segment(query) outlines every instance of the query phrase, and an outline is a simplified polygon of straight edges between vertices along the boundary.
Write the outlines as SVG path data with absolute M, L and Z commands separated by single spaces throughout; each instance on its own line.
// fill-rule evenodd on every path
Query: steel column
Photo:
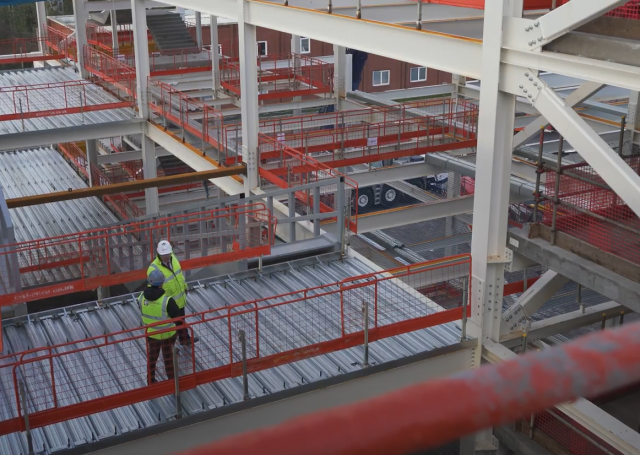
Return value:
M 294 77 L 299 74 L 301 61 L 299 57 L 298 57 L 301 53 L 301 36 L 297 35 L 291 35 L 291 56 L 293 60 L 293 65 L 292 66 L 294 73 Z M 298 116 L 302 115 L 302 109 L 294 109 L 292 116 Z M 299 82 L 294 80 L 294 85 L 293 90 L 299 90 Z M 293 102 L 296 103 L 301 101 L 302 97 L 298 96 L 293 98 Z
M 242 156 L 247 165 L 247 175 L 250 188 L 253 189 L 259 187 L 258 166 L 258 104 L 257 63 L 256 26 L 245 22 L 249 3 L 245 0 L 237 0 L 238 13 L 239 56 L 240 62 L 241 102 L 242 140 Z
M 85 79 L 89 78 L 89 72 L 84 68 L 83 48 L 87 45 L 86 26 L 88 15 L 85 11 L 84 8 L 83 0 L 73 0 L 73 5 L 75 28 L 75 34 L 77 50 L 76 63 L 80 76 Z
M 203 45 L 202 34 L 202 26 L 201 13 L 197 11 L 195 12 L 196 32 L 196 38 L 197 46 L 201 49 Z
M 630 144 L 629 148 L 631 153 L 631 151 L 634 142 L 640 142 L 640 133 L 638 132 L 640 129 L 640 92 L 636 91 L 631 91 L 629 98 L 627 119 L 628 127 L 630 131 Z
M 111 10 L 110 13 L 112 33 L 112 46 L 113 54 L 117 53 L 119 48 L 118 25 L 116 14 L 117 14 L 117 10 Z
M 131 0 L 131 4 L 133 27 L 133 35 L 135 56 L 136 74 L 138 116 L 144 118 L 148 118 L 149 114 L 149 109 L 147 96 L 148 94 L 148 79 L 150 75 L 150 68 L 148 42 L 145 0 Z
M 38 38 L 40 38 L 39 45 L 39 50 L 41 54 L 45 52 L 44 38 L 46 37 L 47 18 L 46 9 L 46 5 L 44 1 L 35 2 L 36 8 L 38 27 Z
M 155 148 L 155 144 L 146 134 L 142 134 L 142 146 L 143 170 L 145 179 L 157 178 L 157 169 Z M 159 204 L 158 191 L 157 187 L 145 189 L 145 199 L 146 215 L 155 214 L 159 212 Z
M 334 91 L 333 95 L 336 99 L 338 110 L 343 110 L 341 106 L 341 100 L 345 100 L 347 91 L 346 80 L 347 60 L 345 46 L 333 45 L 334 61 L 334 72 L 333 76 L 334 80 Z
M 484 195 L 474 200 L 474 220 L 472 242 L 472 255 L 474 259 L 472 267 L 472 288 L 470 333 L 479 339 L 480 344 L 488 340 L 499 341 L 504 280 L 504 265 L 506 257 L 506 239 L 511 171 L 512 147 L 516 100 L 514 95 L 499 90 L 501 48 L 503 20 L 505 16 L 521 17 L 523 8 L 522 0 L 511 2 L 507 0 L 487 0 L 484 19 L 482 91 L 480 97 L 480 113 L 476 167 L 476 195 Z
M 89 176 L 89 185 L 90 187 L 94 186 L 92 167 L 93 166 L 97 167 L 98 163 L 97 161 L 98 153 L 98 147 L 96 139 L 91 139 L 86 141 L 86 156 L 87 172 Z
M 217 98 L 220 87 L 220 55 L 218 52 L 218 33 L 217 16 L 213 15 L 210 15 L 210 35 L 212 58 L 212 75 L 213 99 Z

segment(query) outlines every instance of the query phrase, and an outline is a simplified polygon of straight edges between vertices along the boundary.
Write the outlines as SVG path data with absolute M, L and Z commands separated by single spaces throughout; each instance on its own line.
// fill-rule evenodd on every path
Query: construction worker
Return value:
M 163 288 L 165 277 L 162 272 L 155 270 L 148 275 L 148 286 L 140 295 L 138 299 L 141 309 L 142 321 L 144 325 L 159 323 L 146 329 L 148 349 L 149 384 L 156 382 L 156 366 L 159 355 L 162 350 L 166 374 L 169 380 L 174 378 L 174 370 L 173 349 L 176 339 L 176 330 L 160 332 L 167 329 L 175 328 L 175 322 L 158 323 L 164 321 L 168 321 L 181 315 L 175 300 L 169 296 Z
M 147 271 L 147 277 L 155 270 L 160 271 L 164 277 L 164 283 L 163 288 L 169 296 L 174 299 L 179 310 L 179 316 L 185 316 L 187 285 L 179 262 L 173 253 L 172 247 L 169 241 L 165 240 L 161 240 L 157 246 L 157 258 L 152 262 Z M 178 339 L 182 345 L 184 345 L 199 341 L 197 336 L 192 341 L 188 329 L 178 329 Z M 178 321 L 176 325 L 182 325 L 184 321 Z

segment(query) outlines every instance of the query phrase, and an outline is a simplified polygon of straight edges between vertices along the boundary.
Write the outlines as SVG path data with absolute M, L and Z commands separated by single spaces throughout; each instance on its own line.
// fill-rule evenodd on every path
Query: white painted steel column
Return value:
M 333 48 L 334 56 L 334 72 L 333 77 L 334 91 L 333 95 L 336 99 L 337 110 L 342 110 L 341 107 L 342 100 L 345 100 L 347 91 L 346 80 L 347 61 L 346 54 L 346 47 L 337 45 L 334 44 Z
M 84 65 L 83 51 L 87 43 L 86 27 L 87 17 L 88 16 L 84 9 L 84 4 L 83 0 L 73 0 L 73 4 L 75 28 L 75 34 L 77 46 L 77 52 L 76 67 L 79 73 L 82 78 L 88 78 L 89 74 Z
M 136 71 L 138 116 L 142 118 L 148 118 L 149 109 L 148 104 L 148 80 L 150 73 L 149 52 L 148 45 L 145 0 L 131 0 L 131 4 L 133 28 L 133 34 Z
M 301 64 L 299 56 L 301 55 L 301 37 L 298 35 L 291 35 L 291 52 L 293 60 L 292 65 L 294 71 L 294 75 L 298 75 L 300 66 Z M 294 116 L 298 116 L 302 115 L 302 109 L 294 109 L 292 115 Z M 295 81 L 294 84 L 293 90 L 297 90 L 300 86 L 299 82 Z M 301 97 L 298 96 L 293 98 L 294 103 L 301 101 Z
M 471 322 L 468 326 L 468 333 L 478 339 L 478 351 L 476 355 L 480 358 L 483 342 L 499 342 L 501 324 L 504 278 L 504 263 L 506 256 L 507 227 L 511 170 L 512 148 L 516 96 L 499 91 L 503 21 L 505 16 L 522 16 L 524 0 L 486 0 L 485 9 L 482 54 L 482 82 L 480 94 L 480 111 L 477 149 L 473 228 L 471 252 L 473 257 L 470 307 L 471 313 Z M 498 443 L 490 428 L 474 435 L 461 439 L 460 455 L 473 455 L 479 447 L 497 449 Z
M 218 33 L 217 16 L 213 15 L 210 15 L 210 37 L 212 57 L 212 75 L 213 98 L 216 99 L 220 88 L 220 55 L 218 52 Z
M 453 87 L 451 95 L 451 99 L 455 99 L 460 98 L 460 88 L 466 86 L 466 77 L 461 75 L 456 74 L 452 74 L 452 81 Z
M 242 145 L 242 157 L 247 166 L 248 182 L 251 189 L 257 188 L 259 185 L 258 166 L 258 96 L 257 73 L 257 61 L 256 26 L 245 23 L 248 5 L 246 1 L 238 0 L 238 23 L 241 97 Z
M 38 27 L 38 37 L 42 40 L 39 43 L 39 51 L 44 54 L 46 45 L 45 47 L 43 40 L 46 36 L 46 24 L 47 20 L 46 9 L 46 5 L 44 1 L 36 2 L 36 8 Z
M 195 12 L 196 32 L 196 38 L 197 46 L 200 48 L 204 47 L 203 46 L 202 33 L 202 26 L 201 13 L 199 12 Z
M 116 18 L 117 10 L 111 10 L 110 15 L 111 20 L 112 36 L 112 49 L 114 54 L 118 53 L 119 46 L 118 27 L 117 16 Z
M 87 172 L 89 176 L 89 186 L 93 187 L 95 182 L 93 181 L 92 166 L 97 167 L 98 148 L 96 139 L 86 140 L 86 148 L 87 168 Z
M 149 137 L 143 134 L 142 139 L 143 170 L 145 179 L 157 178 L 157 169 L 155 144 Z M 146 214 L 149 215 L 154 214 L 159 212 L 159 206 L 158 187 L 145 189 L 145 196 Z
M 631 151 L 632 145 L 634 142 L 640 144 L 640 133 L 636 132 L 640 130 L 640 92 L 636 91 L 631 91 L 629 98 L 628 109 L 627 124 L 630 131 L 630 145 L 628 153 L 632 152 Z

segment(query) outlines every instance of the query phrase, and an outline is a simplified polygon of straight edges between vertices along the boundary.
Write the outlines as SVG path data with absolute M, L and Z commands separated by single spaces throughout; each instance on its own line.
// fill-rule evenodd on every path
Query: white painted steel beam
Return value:
M 76 126 L 45 130 L 15 133 L 0 135 L 0 150 L 15 150 L 61 143 L 67 142 L 84 141 L 90 139 L 104 138 L 130 134 L 142 133 L 146 121 L 140 119 L 131 119 L 131 120 Z
M 346 48 L 338 45 L 333 45 L 334 55 L 334 97 L 338 100 L 337 103 L 340 111 L 340 100 L 345 100 L 347 91 L 346 81 L 347 57 L 346 52 Z
M 101 12 L 107 10 L 127 10 L 131 8 L 131 4 L 130 0 L 99 0 L 95 1 L 85 1 L 83 4 L 84 9 L 87 13 L 94 12 Z M 166 7 L 166 4 L 150 0 L 145 0 L 145 4 L 147 8 L 160 7 Z
M 624 4 L 628 0 L 572 0 L 536 19 L 516 18 L 509 18 L 505 24 L 505 46 L 510 47 L 515 47 L 524 49 L 535 50 L 561 36 L 573 30 L 616 7 Z
M 544 117 L 559 131 L 598 173 L 603 179 L 627 204 L 636 214 L 640 214 L 640 178 L 576 112 L 570 107 L 551 89 L 530 70 L 513 68 L 509 68 L 504 74 L 501 84 L 501 88 L 511 93 L 527 96 Z
M 627 124 L 631 135 L 630 140 L 631 144 L 640 142 L 640 133 L 637 131 L 640 131 L 640 92 L 636 91 L 631 91 L 628 105 Z
M 590 97 L 604 87 L 604 85 L 596 82 L 587 81 L 563 100 L 570 107 L 574 107 Z M 540 116 L 534 120 L 521 131 L 516 134 L 513 139 L 513 148 L 515 149 L 521 145 L 535 134 L 540 132 L 540 129 L 546 127 L 549 123 L 544 116 Z
M 259 118 L 258 111 L 257 56 L 256 33 L 256 26 L 245 22 L 248 15 L 249 2 L 245 0 L 237 0 L 239 48 L 241 96 L 242 147 L 242 156 L 247 165 L 247 174 L 249 188 L 253 189 L 259 187 L 258 164 L 258 122 Z
M 195 12 L 196 38 L 196 42 L 198 47 L 200 48 L 203 46 L 202 31 L 202 22 L 201 13 L 198 11 Z
M 93 175 L 92 170 L 92 166 L 97 166 L 98 148 L 97 139 L 91 139 L 86 141 L 86 155 L 87 159 L 86 161 L 87 169 L 86 169 L 89 175 L 89 185 L 90 187 L 94 186 Z
M 377 184 L 409 179 L 432 175 L 445 172 L 444 168 L 426 163 L 381 168 L 368 171 L 349 174 L 349 178 L 357 183 L 359 188 Z
M 505 323 L 501 331 L 502 334 L 515 331 L 522 327 L 527 325 L 528 321 L 542 306 L 551 299 L 556 292 L 569 282 L 569 279 L 561 275 L 554 271 L 550 270 L 542 275 L 531 287 L 526 290 L 510 308 L 503 313 L 502 317 Z
M 39 43 L 39 51 L 41 54 L 45 52 L 44 39 L 47 36 L 46 32 L 47 28 L 47 20 L 46 7 L 45 3 L 41 1 L 35 3 L 36 7 L 37 21 L 37 27 L 38 37 L 43 39 Z
M 117 18 L 117 11 L 115 10 L 111 10 L 110 13 L 112 32 L 112 50 L 113 50 L 115 54 L 116 52 L 119 48 L 118 25 Z

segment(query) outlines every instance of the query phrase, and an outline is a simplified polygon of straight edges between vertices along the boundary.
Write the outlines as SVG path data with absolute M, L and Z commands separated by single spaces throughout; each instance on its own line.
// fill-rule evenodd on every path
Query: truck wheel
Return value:
M 362 209 L 368 208 L 372 206 L 374 202 L 373 193 L 370 189 L 366 188 L 365 189 L 361 189 L 358 195 L 357 203 L 359 208 Z
M 384 201 L 385 203 L 389 204 L 395 202 L 397 198 L 397 194 L 396 190 L 390 187 L 388 187 L 384 189 L 384 195 L 383 193 Z

